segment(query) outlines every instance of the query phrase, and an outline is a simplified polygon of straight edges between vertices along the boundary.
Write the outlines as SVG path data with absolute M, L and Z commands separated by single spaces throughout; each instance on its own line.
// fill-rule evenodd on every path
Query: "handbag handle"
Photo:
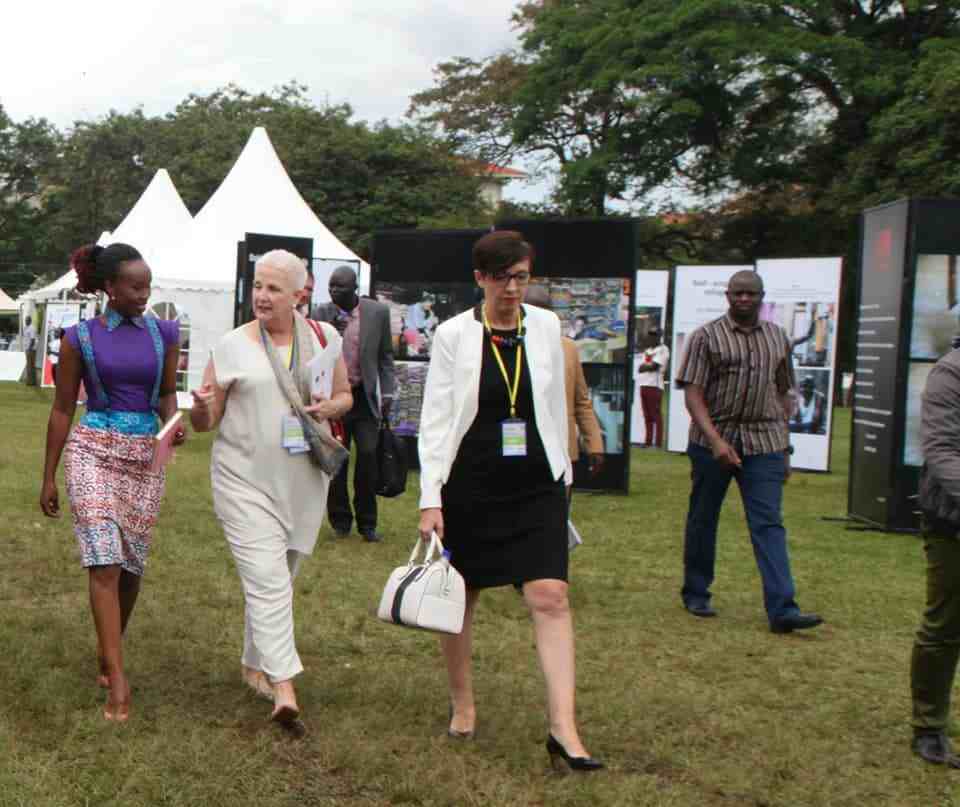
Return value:
M 424 563 L 427 563 L 434 554 L 438 557 L 442 555 L 444 548 L 442 543 L 435 530 L 431 535 L 430 543 L 425 552 L 424 557 Z M 408 566 L 413 566 L 415 562 L 423 542 L 422 536 L 419 536 L 408 561 Z

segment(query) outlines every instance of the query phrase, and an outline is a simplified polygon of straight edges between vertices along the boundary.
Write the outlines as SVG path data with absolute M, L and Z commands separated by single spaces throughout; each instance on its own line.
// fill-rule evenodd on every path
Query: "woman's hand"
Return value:
M 172 442 L 174 446 L 179 446 L 183 444 L 186 440 L 186 431 L 184 427 L 180 425 L 174 435 Z
M 48 480 L 43 483 L 41 491 L 40 503 L 41 509 L 46 516 L 52 518 L 60 518 L 60 513 L 58 491 L 56 482 L 52 480 Z
M 193 398 L 193 410 L 199 413 L 205 414 L 209 412 L 215 398 L 215 393 L 211 384 L 205 383 L 200 388 L 192 390 L 191 394 Z
M 420 516 L 419 531 L 421 538 L 425 541 L 429 541 L 434 531 L 442 541 L 444 537 L 444 523 L 441 508 L 425 508 L 420 511 Z
M 331 400 L 322 395 L 311 395 L 313 403 L 305 407 L 305 411 L 311 414 L 315 419 L 319 420 L 336 419 L 340 415 L 337 405 Z

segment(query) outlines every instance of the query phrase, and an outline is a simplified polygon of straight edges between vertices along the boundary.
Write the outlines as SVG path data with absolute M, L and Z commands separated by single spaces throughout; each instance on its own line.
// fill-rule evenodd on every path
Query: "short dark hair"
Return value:
M 472 252 L 472 261 L 474 270 L 482 274 L 491 276 L 501 274 L 515 264 L 524 260 L 529 260 L 532 266 L 534 255 L 533 247 L 523 239 L 522 234 L 516 231 L 503 230 L 491 232 L 483 236 L 474 244 Z
M 70 264 L 78 277 L 77 290 L 83 293 L 91 293 L 106 290 L 106 283 L 115 281 L 123 263 L 135 260 L 142 260 L 142 255 L 132 246 L 122 243 L 114 243 L 105 248 L 95 244 L 87 244 L 76 249 L 70 256 Z

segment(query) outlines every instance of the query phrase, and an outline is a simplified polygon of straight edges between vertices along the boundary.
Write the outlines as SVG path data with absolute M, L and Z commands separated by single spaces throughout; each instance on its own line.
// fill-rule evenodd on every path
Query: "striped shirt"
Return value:
M 740 450 L 744 456 L 784 451 L 790 444 L 785 412 L 779 398 L 791 390 L 795 384 L 789 338 L 782 327 L 762 320 L 754 327 L 740 326 L 727 314 L 694 330 L 688 338 L 685 353 L 676 377 L 677 387 L 693 384 L 703 388 L 710 419 L 723 439 Z M 710 448 L 706 434 L 692 421 L 688 438 L 692 443 Z

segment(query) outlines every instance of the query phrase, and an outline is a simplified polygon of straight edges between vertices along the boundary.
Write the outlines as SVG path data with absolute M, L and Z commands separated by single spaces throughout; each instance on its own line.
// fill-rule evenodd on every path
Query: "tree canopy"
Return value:
M 924 176 L 924 193 L 951 193 L 957 180 L 936 172 L 951 138 L 949 94 L 957 75 L 958 2 L 909 0 L 545 0 L 521 4 L 513 17 L 520 30 L 521 48 L 480 61 L 457 59 L 437 66 L 435 86 L 412 97 L 411 115 L 440 127 L 455 147 L 483 155 L 524 155 L 554 160 L 560 175 L 558 202 L 570 212 L 604 213 L 606 199 L 642 202 L 654 188 L 670 182 L 702 200 L 744 193 L 797 194 L 843 213 L 911 189 Z
M 349 105 L 317 106 L 308 101 L 304 86 L 292 82 L 269 93 L 252 94 L 232 84 L 205 96 L 190 95 L 168 115 L 149 117 L 140 109 L 110 113 L 96 120 L 79 121 L 62 133 L 45 120 L 11 121 L 0 106 L 0 267 L 25 262 L 62 264 L 72 248 L 118 226 L 158 169 L 166 167 L 190 211 L 195 214 L 224 178 L 255 126 L 265 126 L 296 187 L 328 227 L 353 250 L 364 253 L 375 228 L 401 224 L 428 226 L 480 226 L 491 223 L 493 214 L 479 198 L 479 182 L 468 162 L 424 128 L 411 123 L 370 125 L 355 120 Z M 31 278 L 21 275 L 0 281 L 12 295 L 24 289 Z

